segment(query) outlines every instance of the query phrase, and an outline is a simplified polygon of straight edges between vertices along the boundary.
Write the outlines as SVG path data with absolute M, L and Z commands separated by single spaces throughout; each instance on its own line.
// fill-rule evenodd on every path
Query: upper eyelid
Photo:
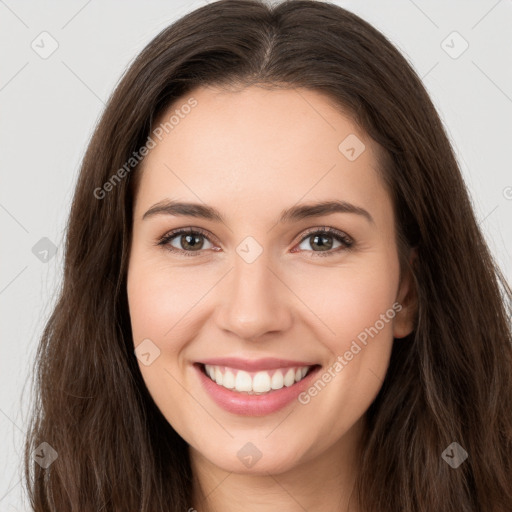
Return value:
M 187 227 L 183 228 L 178 228 L 174 230 L 169 231 L 160 238 L 168 238 L 166 237 L 173 238 L 177 236 L 189 233 L 194 234 L 199 234 L 204 237 L 210 239 L 217 240 L 217 238 L 211 233 L 209 231 L 202 228 L 192 227 Z

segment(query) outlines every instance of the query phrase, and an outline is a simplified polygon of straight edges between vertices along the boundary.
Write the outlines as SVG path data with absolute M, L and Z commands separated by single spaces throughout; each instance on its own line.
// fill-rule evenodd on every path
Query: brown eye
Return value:
M 158 245 L 162 245 L 167 249 L 172 252 L 182 253 L 183 255 L 192 256 L 200 254 L 202 249 L 205 249 L 204 244 L 205 238 L 211 244 L 206 234 L 196 229 L 180 229 L 166 234 L 158 243 Z
M 197 228 L 183 228 L 171 232 L 167 234 L 159 240 L 157 244 L 164 247 L 171 252 L 186 256 L 194 256 L 201 255 L 204 250 L 214 247 L 211 243 L 207 233 Z M 342 232 L 330 227 L 325 227 L 320 229 L 310 230 L 302 239 L 299 246 L 308 241 L 312 250 L 302 247 L 301 250 L 308 252 L 315 256 L 329 256 L 351 248 L 354 244 L 353 240 Z M 212 245 L 209 247 L 204 247 L 205 240 Z
M 303 247 L 301 249 L 312 253 L 316 256 L 327 256 L 339 252 L 344 249 L 348 249 L 353 245 L 353 241 L 343 233 L 332 228 L 322 228 L 321 230 L 311 231 L 304 236 L 301 241 L 299 247 L 307 241 L 312 250 L 308 251 L 308 249 Z M 337 241 L 339 245 L 334 247 Z
M 204 243 L 201 237 L 203 235 L 189 234 L 183 234 L 179 235 L 175 235 L 179 237 L 177 240 L 180 242 L 181 248 L 188 251 L 191 250 L 197 250 L 201 249 Z

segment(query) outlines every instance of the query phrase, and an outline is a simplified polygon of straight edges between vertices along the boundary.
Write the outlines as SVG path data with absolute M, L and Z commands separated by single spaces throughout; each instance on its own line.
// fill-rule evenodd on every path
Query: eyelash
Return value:
M 298 243 L 299 245 L 314 234 L 328 234 L 341 243 L 343 246 L 333 250 L 323 251 L 306 251 L 314 254 L 313 258 L 317 256 L 322 257 L 331 256 L 342 251 L 348 251 L 352 249 L 354 245 L 354 241 L 342 232 L 330 227 L 324 227 L 320 228 L 313 228 L 307 231 Z M 173 247 L 168 243 L 177 236 L 184 234 L 198 235 L 202 236 L 210 241 L 207 232 L 199 228 L 180 228 L 166 234 L 157 241 L 156 245 L 162 246 L 167 250 L 173 253 L 177 253 L 181 256 L 197 256 L 202 254 L 203 250 L 195 251 L 187 251 Z

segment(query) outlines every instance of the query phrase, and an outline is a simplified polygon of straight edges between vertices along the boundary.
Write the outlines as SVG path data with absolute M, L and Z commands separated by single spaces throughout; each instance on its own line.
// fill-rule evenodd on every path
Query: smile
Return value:
M 197 362 L 192 365 L 199 379 L 202 388 L 208 397 L 218 406 L 230 413 L 243 416 L 262 416 L 274 413 L 296 402 L 297 396 L 310 386 L 322 365 L 303 362 L 294 362 L 277 359 L 270 359 L 255 361 L 250 361 L 231 358 L 219 358 L 201 362 Z
M 274 369 L 265 371 L 251 372 L 224 366 L 208 365 L 203 365 L 203 370 L 210 379 L 220 386 L 238 392 L 259 395 L 282 389 L 284 387 L 290 387 L 296 383 L 301 381 L 306 376 L 313 366 L 308 366 Z

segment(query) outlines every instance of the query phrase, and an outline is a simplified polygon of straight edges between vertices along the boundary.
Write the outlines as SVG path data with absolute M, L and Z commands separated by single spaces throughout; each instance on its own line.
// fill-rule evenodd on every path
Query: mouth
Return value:
M 222 365 L 214 365 L 210 364 L 196 363 L 203 374 L 218 385 L 233 392 L 249 395 L 266 395 L 285 388 L 289 388 L 300 382 L 321 366 L 317 365 L 294 366 L 255 371 L 249 371 Z
M 321 364 L 311 364 L 273 359 L 248 362 L 237 359 L 212 359 L 207 361 L 192 363 L 202 388 L 208 397 L 218 406 L 230 413 L 242 416 L 263 416 L 275 413 L 297 401 L 299 395 L 312 385 L 315 376 L 321 368 Z

